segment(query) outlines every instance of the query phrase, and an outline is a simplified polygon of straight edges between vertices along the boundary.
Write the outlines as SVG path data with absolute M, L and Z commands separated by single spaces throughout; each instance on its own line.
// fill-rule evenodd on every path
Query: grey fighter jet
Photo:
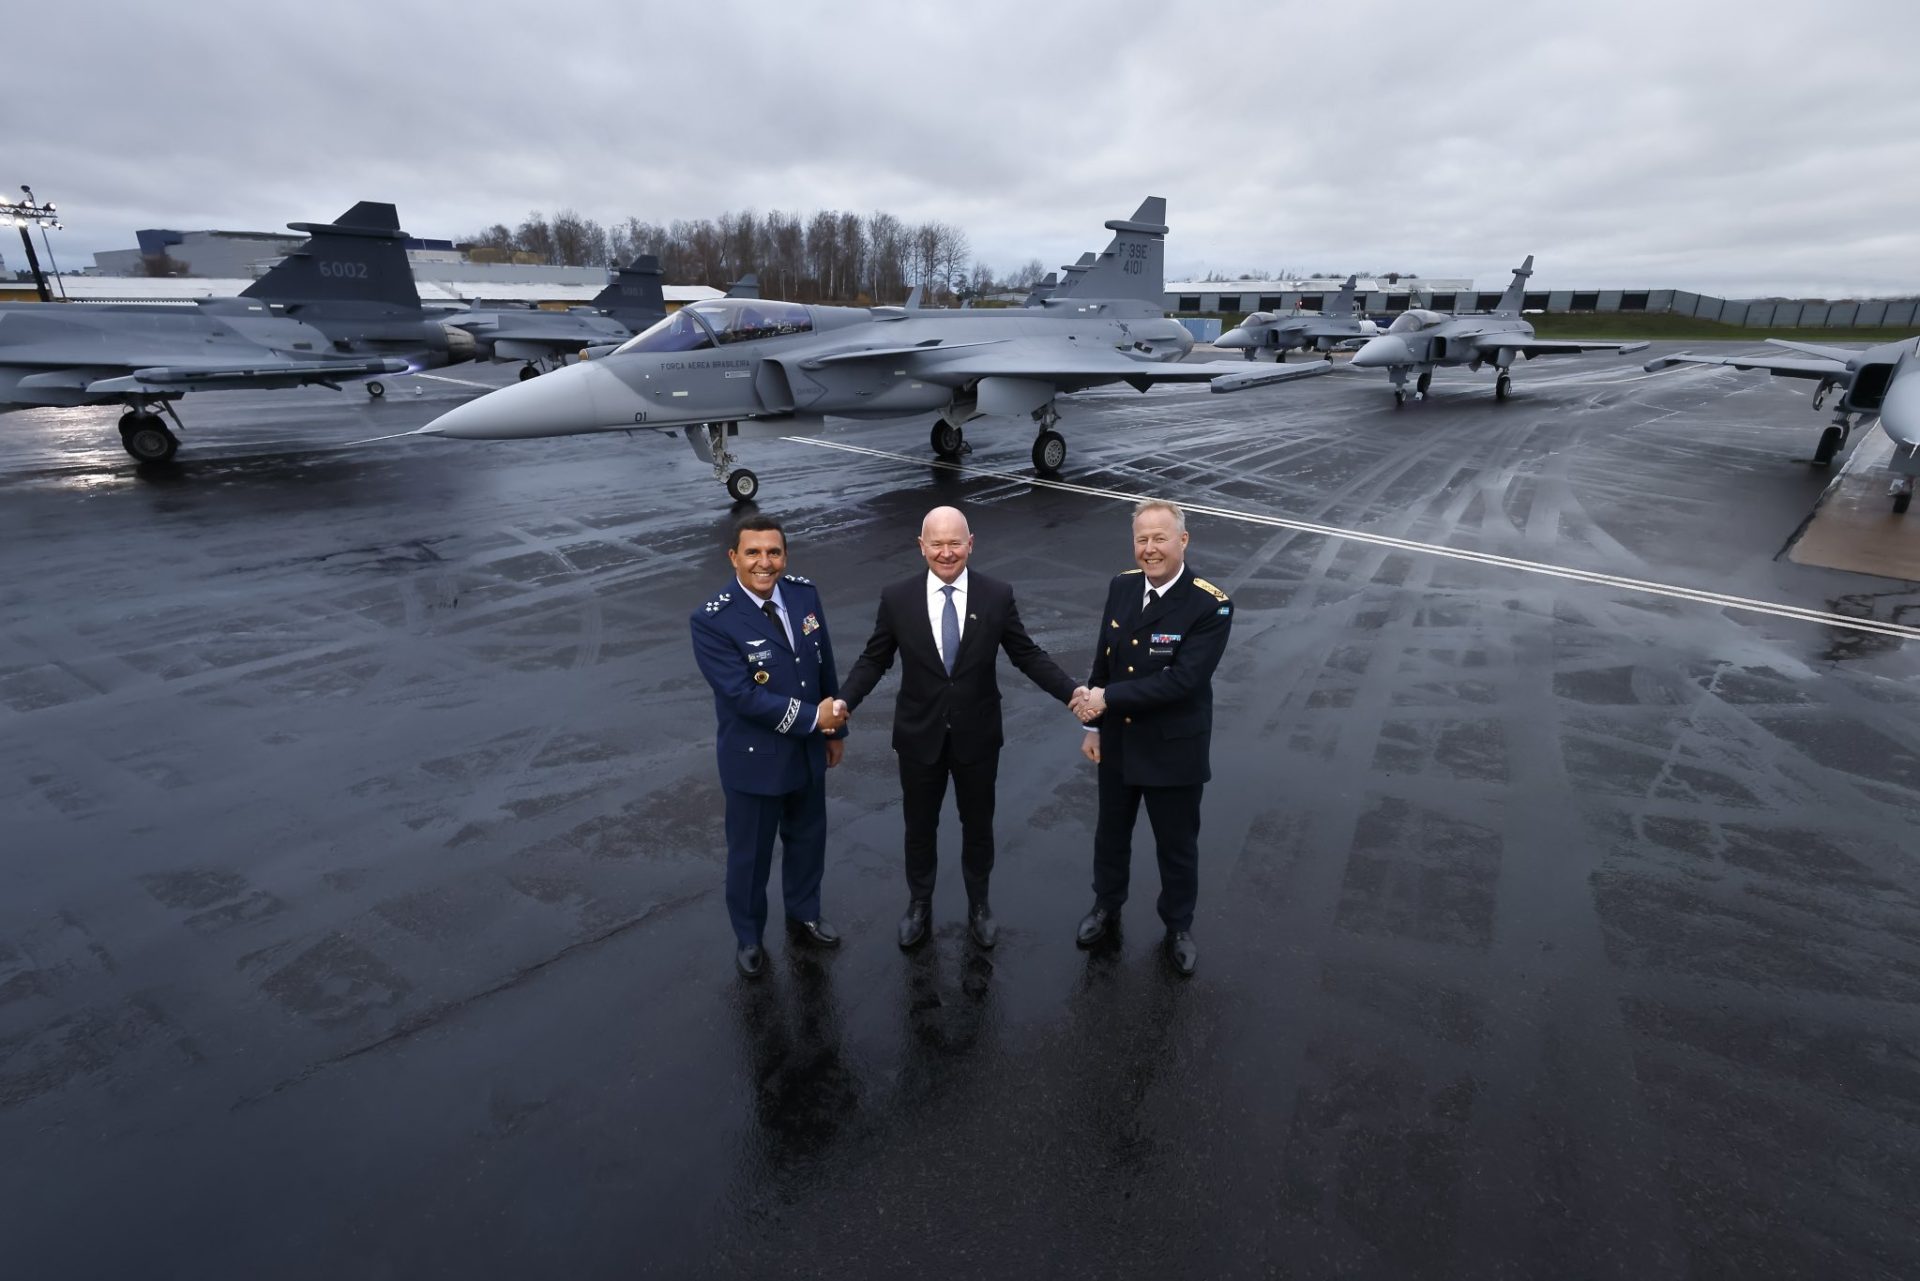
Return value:
M 933 413 L 932 452 L 949 460 L 964 453 L 966 423 L 980 416 L 1030 417 L 1037 429 L 1032 454 L 1036 470 L 1055 473 L 1067 457 L 1055 401 L 1060 394 L 1120 382 L 1144 391 L 1156 383 L 1207 381 L 1219 392 L 1325 373 L 1328 363 L 1249 368 L 1241 362 L 1183 362 L 1194 340 L 1162 307 L 1165 200 L 1150 197 L 1131 218 L 1106 223 L 1116 233 L 1107 250 L 1082 274 L 1072 298 L 1055 293 L 1039 308 L 948 310 L 806 306 L 778 301 L 729 298 L 693 303 L 607 356 L 487 394 L 410 433 L 469 439 L 505 439 L 646 428 L 685 437 L 737 501 L 752 498 L 760 485 L 752 471 L 735 468 L 730 446 L 745 438 L 805 434 L 820 429 L 827 415 L 874 420 Z
M 1376 324 L 1365 317 L 1356 297 L 1357 275 L 1350 275 L 1326 311 L 1297 310 L 1287 315 L 1263 311 L 1250 312 L 1240 324 L 1215 340 L 1215 346 L 1243 349 L 1246 360 L 1253 360 L 1259 352 L 1272 352 L 1276 360 L 1284 362 L 1293 348 L 1325 354 L 1339 343 L 1350 339 L 1376 336 L 1379 331 Z
M 1909 338 L 1861 349 L 1771 339 L 1767 342 L 1794 354 L 1786 356 L 1701 356 L 1684 352 L 1651 360 L 1644 366 L 1649 373 L 1679 364 L 1720 365 L 1742 370 L 1765 370 L 1776 376 L 1818 381 L 1811 404 L 1819 412 L 1833 390 L 1841 392 L 1834 406 L 1834 419 L 1823 431 L 1812 460 L 1817 465 L 1828 466 L 1862 416 L 1874 416 L 1896 447 L 1888 468 L 1892 474 L 1889 490 L 1895 514 L 1908 511 L 1916 477 L 1920 475 L 1920 340 Z
M 1533 256 L 1528 255 L 1494 310 L 1488 313 L 1441 313 L 1420 309 L 1406 311 L 1393 321 L 1387 332 L 1366 341 L 1350 361 L 1355 368 L 1385 368 L 1390 372 L 1396 409 L 1405 401 L 1405 383 L 1409 373 L 1417 371 L 1416 391 L 1424 398 L 1429 392 L 1434 367 L 1464 365 L 1476 371 L 1486 364 L 1496 369 L 1495 398 L 1504 402 L 1511 390 L 1510 368 L 1516 358 L 1607 351 L 1625 354 L 1647 348 L 1647 341 L 1608 342 L 1536 339 L 1532 325 L 1521 317 L 1526 279 L 1532 274 Z
M 563 365 L 567 356 L 590 347 L 615 345 L 658 322 L 666 313 L 659 259 L 644 254 L 627 267 L 617 268 L 614 279 L 585 306 L 552 312 L 530 307 L 490 307 L 482 305 L 447 316 L 444 322 L 471 334 L 481 356 L 496 362 L 518 360 L 525 362 L 519 376 L 522 381 L 536 376 L 546 365 Z
M 1058 289 L 1058 274 L 1050 271 L 1042 280 L 1034 284 L 1029 294 L 1022 304 L 1025 307 L 1039 307 Z

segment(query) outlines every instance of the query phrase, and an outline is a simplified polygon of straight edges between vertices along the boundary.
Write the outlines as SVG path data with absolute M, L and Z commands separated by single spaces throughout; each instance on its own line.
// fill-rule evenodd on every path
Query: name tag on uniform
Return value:
M 751 646 L 747 647 L 746 657 L 749 662 L 760 663 L 770 661 L 772 657 L 772 650 L 769 642 L 758 641 L 754 644 L 767 646 L 768 648 L 756 649 Z
M 802 634 L 807 635 L 820 628 L 820 624 L 814 614 L 810 613 L 805 616 L 802 622 Z
M 1150 644 L 1154 646 L 1165 646 L 1177 644 L 1182 638 L 1182 634 L 1153 633 L 1150 637 Z

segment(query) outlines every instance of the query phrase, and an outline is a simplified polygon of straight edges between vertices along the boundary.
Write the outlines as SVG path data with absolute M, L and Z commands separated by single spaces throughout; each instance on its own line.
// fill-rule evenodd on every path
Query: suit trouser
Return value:
M 760 943 L 768 915 L 767 887 L 776 835 L 781 840 L 783 893 L 786 915 L 791 921 L 819 920 L 826 833 L 825 777 L 816 775 L 806 787 L 784 794 L 764 796 L 724 789 L 727 845 L 726 902 L 737 940 L 742 946 Z
M 1120 765 L 1107 756 L 1098 767 L 1098 813 L 1094 849 L 1094 891 L 1098 905 L 1114 912 L 1128 899 L 1133 830 L 1143 799 L 1154 834 L 1162 887 L 1156 908 L 1168 931 L 1190 931 L 1198 894 L 1198 841 L 1204 785 L 1149 787 L 1127 785 Z
M 953 762 L 949 737 L 936 764 L 925 764 L 900 753 L 898 763 L 903 802 L 905 871 L 911 899 L 932 899 L 937 875 L 937 832 L 949 778 L 953 781 L 956 805 L 962 829 L 961 868 L 969 904 L 986 904 L 995 855 L 993 828 L 998 749 L 979 760 L 965 763 Z

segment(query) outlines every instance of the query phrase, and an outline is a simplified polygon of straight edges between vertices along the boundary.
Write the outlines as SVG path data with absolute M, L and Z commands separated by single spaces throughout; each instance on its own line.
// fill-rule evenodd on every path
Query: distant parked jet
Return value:
M 1379 331 L 1377 324 L 1365 317 L 1356 297 L 1357 276 L 1351 274 L 1325 312 L 1300 309 L 1286 315 L 1260 310 L 1247 315 L 1241 324 L 1215 339 L 1215 346 L 1243 349 L 1246 360 L 1254 360 L 1257 352 L 1272 352 L 1278 361 L 1286 361 L 1289 350 L 1300 349 L 1323 353 L 1350 339 L 1375 336 Z

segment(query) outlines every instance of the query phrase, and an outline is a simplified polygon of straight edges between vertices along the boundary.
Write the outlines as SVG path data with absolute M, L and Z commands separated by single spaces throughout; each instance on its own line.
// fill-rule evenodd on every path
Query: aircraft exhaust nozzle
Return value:
M 1354 366 L 1365 368 L 1403 366 L 1415 363 L 1410 350 L 1403 339 L 1390 335 L 1380 335 L 1367 340 L 1353 356 L 1350 363 Z
M 442 415 L 413 433 L 461 439 L 518 439 L 622 429 L 643 423 L 646 404 L 603 361 L 573 365 L 487 393 Z
M 441 326 L 444 335 L 446 363 L 452 364 L 469 362 L 475 359 L 477 345 L 474 336 L 467 331 L 456 326 L 445 324 Z

